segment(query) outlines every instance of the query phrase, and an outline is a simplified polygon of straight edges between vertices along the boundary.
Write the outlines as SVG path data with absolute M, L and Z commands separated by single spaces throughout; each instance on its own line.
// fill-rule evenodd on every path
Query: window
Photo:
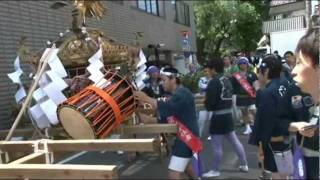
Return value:
M 179 1 L 176 0 L 174 3 L 172 0 L 172 3 L 175 7 L 175 21 L 182 24 L 189 26 L 190 26 L 190 14 L 189 5 L 186 4 L 186 3 Z
M 159 5 L 158 0 L 137 0 L 137 6 L 138 8 L 151 14 L 153 14 L 159 16 Z

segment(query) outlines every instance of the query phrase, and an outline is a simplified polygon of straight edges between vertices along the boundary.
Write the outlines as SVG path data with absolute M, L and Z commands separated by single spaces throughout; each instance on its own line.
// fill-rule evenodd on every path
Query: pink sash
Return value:
M 240 73 L 234 73 L 233 75 L 240 84 L 249 95 L 250 97 L 255 98 L 256 96 L 256 91 L 254 89 L 245 78 L 242 77 Z

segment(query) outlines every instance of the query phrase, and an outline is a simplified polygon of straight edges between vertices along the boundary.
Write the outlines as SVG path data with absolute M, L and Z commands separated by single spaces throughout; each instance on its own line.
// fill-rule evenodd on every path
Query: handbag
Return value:
M 287 175 L 288 176 L 292 175 L 294 170 L 293 161 L 293 154 L 291 148 L 291 146 L 287 149 L 283 151 L 273 151 L 273 150 L 270 144 L 269 143 L 269 148 L 270 148 L 274 156 L 274 158 L 278 171 L 279 174 Z
M 300 145 L 298 144 L 296 138 L 294 141 L 294 150 L 293 159 L 294 171 L 292 175 L 293 175 L 293 179 L 298 179 L 302 180 L 306 179 L 306 171 L 304 158 L 302 148 L 304 140 L 304 137 L 302 137 Z

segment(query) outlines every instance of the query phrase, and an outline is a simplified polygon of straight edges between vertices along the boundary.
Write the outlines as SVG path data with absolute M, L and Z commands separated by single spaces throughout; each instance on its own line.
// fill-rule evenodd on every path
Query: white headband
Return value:
M 179 77 L 179 74 L 177 73 L 168 72 L 164 72 L 162 68 L 160 71 L 160 75 L 170 76 Z

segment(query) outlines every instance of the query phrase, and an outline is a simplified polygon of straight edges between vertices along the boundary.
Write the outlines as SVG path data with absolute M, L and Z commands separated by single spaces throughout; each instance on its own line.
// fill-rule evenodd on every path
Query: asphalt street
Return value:
M 169 159 L 164 153 L 163 161 L 160 162 L 156 153 L 142 153 L 130 162 L 128 162 L 128 157 L 126 153 L 122 154 L 118 154 L 117 152 L 79 152 L 74 155 L 60 162 L 60 163 L 73 164 L 85 164 L 108 165 L 117 165 L 120 178 L 123 179 L 167 179 L 167 167 Z M 249 173 L 238 172 L 238 158 L 234 150 L 225 138 L 223 145 L 224 149 L 224 153 L 221 167 L 221 176 L 214 179 L 258 179 L 261 171 L 258 167 L 257 157 L 256 155 L 257 147 L 252 146 L 247 144 L 248 136 L 242 135 L 243 129 L 241 126 L 236 129 L 237 134 L 245 149 L 247 157 L 249 169 Z M 211 141 L 205 139 L 203 140 L 204 146 L 203 158 L 204 172 L 208 171 L 212 165 L 213 158 Z

